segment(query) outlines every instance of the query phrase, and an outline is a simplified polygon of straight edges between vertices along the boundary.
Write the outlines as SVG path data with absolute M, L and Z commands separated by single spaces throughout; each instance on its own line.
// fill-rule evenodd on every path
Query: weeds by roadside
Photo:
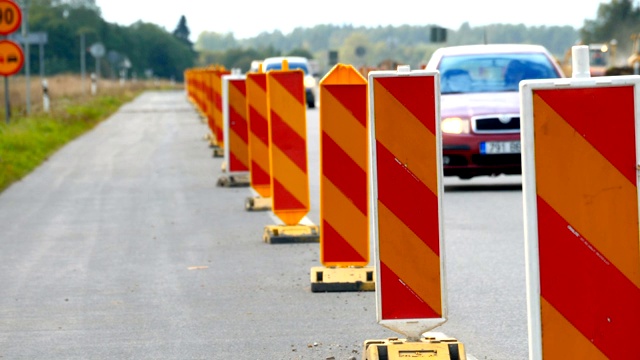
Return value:
M 0 193 L 13 183 L 21 179 L 32 171 L 57 150 L 67 143 L 90 129 L 116 111 L 123 104 L 130 101 L 147 88 L 159 88 L 155 86 L 129 86 L 115 89 L 95 96 L 67 95 L 56 100 L 49 113 L 45 113 L 38 109 L 29 116 L 21 115 L 12 115 L 11 122 L 7 124 L 3 116 L 0 122 Z

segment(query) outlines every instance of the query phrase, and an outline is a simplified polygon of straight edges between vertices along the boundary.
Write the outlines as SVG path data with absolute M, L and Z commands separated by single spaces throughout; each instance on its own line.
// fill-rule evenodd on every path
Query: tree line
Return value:
M 185 69 L 193 67 L 197 56 L 188 39 L 188 32 L 186 41 L 183 33 L 171 33 L 155 24 L 140 21 L 128 26 L 122 26 L 106 22 L 94 0 L 30 0 L 28 8 L 29 32 L 46 32 L 48 39 L 45 49 L 45 74 L 77 73 L 81 71 L 81 51 L 84 38 L 87 72 L 99 71 L 102 77 L 118 77 L 121 70 L 126 69 L 130 76 L 141 78 L 148 76 L 181 80 Z M 30 56 L 31 72 L 36 73 L 40 70 L 38 47 L 32 45 Z M 99 58 L 99 66 L 89 52 L 91 45 L 101 43 L 105 50 L 104 56 Z M 180 22 L 176 30 L 180 29 Z
M 415 68 L 427 62 L 433 52 L 439 47 L 457 45 L 489 43 L 537 43 L 545 46 L 554 54 L 562 54 L 576 42 L 580 36 L 578 30 L 570 26 L 550 26 L 528 27 L 521 25 L 498 24 L 472 28 L 469 23 L 464 23 L 457 30 L 447 29 L 446 43 L 433 42 L 431 38 L 432 29 L 438 26 L 433 24 L 418 26 L 380 26 L 375 28 L 355 27 L 351 25 L 318 25 L 311 28 L 296 28 L 291 33 L 286 35 L 279 31 L 261 33 L 257 37 L 246 39 L 236 39 L 232 33 L 221 34 L 213 32 L 204 32 L 198 37 L 195 46 L 199 53 L 198 63 L 217 62 L 228 66 L 248 69 L 251 60 L 264 58 L 268 56 L 287 55 L 292 52 L 299 52 L 304 49 L 325 69 L 329 67 L 329 51 L 338 52 L 338 61 L 359 66 L 377 66 L 384 62 L 408 64 Z
M 409 64 L 414 68 L 426 63 L 437 47 L 446 46 L 489 43 L 519 43 L 544 45 L 560 62 L 572 46 L 577 44 L 604 43 L 616 38 L 620 54 L 630 55 L 633 50 L 630 36 L 640 32 L 640 5 L 635 5 L 633 0 L 613 0 L 600 5 L 595 19 L 585 19 L 583 27 L 579 29 L 569 26 L 526 26 L 522 24 L 496 24 L 484 26 L 472 26 L 465 22 L 457 29 L 447 29 L 446 43 L 436 43 L 430 40 L 431 29 L 438 25 L 432 24 L 421 26 L 381 26 L 373 28 L 357 27 L 350 25 L 319 25 L 309 28 L 297 28 L 287 35 L 279 31 L 261 33 L 256 37 L 245 39 L 236 39 L 232 33 L 202 32 L 196 41 L 195 47 L 199 53 L 198 64 L 217 63 L 230 67 L 236 67 L 246 71 L 249 67 L 251 60 L 294 53 L 306 53 L 318 62 L 322 69 L 329 70 L 329 51 L 336 51 L 340 62 L 361 66 L 378 66 L 383 63 L 396 63 Z
M 120 70 L 126 65 L 130 76 L 144 77 L 151 75 L 163 78 L 181 80 L 186 68 L 218 64 L 247 71 L 252 61 L 272 56 L 299 55 L 315 59 L 322 70 L 330 69 L 329 52 L 337 53 L 339 62 L 362 66 L 378 66 L 382 63 L 397 63 L 408 64 L 415 68 L 427 62 L 434 50 L 442 46 L 488 43 L 527 43 L 544 45 L 559 59 L 576 43 L 608 42 L 616 38 L 620 54 L 630 55 L 633 50 L 631 36 L 640 32 L 640 7 L 631 0 L 614 0 L 600 5 L 595 19 L 585 19 L 584 26 L 579 29 L 568 26 L 532 26 L 505 24 L 474 26 L 464 22 L 458 29 L 447 29 L 446 42 L 434 42 L 430 35 L 434 24 L 419 26 L 380 26 L 371 28 L 348 25 L 319 25 L 309 28 L 297 28 L 287 35 L 280 31 L 264 32 L 252 38 L 236 39 L 232 33 L 202 32 L 194 45 L 190 42 L 186 16 L 181 16 L 173 33 L 157 25 L 140 21 L 128 26 L 122 26 L 104 21 L 95 0 L 29 0 L 29 28 L 31 32 L 46 32 L 48 37 L 45 62 L 46 74 L 79 73 L 81 66 L 81 41 L 83 37 L 87 50 L 93 44 L 102 43 L 107 51 L 98 64 L 102 76 L 117 77 Z M 39 68 L 39 49 L 33 45 L 30 55 L 31 72 L 36 73 Z M 86 52 L 86 71 L 95 71 L 95 59 Z

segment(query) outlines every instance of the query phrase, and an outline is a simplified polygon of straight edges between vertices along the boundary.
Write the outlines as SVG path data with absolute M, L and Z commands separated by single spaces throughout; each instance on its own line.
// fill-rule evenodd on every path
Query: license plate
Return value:
M 480 143 L 480 154 L 515 154 L 521 152 L 521 146 L 520 141 L 491 141 L 489 142 L 484 142 Z

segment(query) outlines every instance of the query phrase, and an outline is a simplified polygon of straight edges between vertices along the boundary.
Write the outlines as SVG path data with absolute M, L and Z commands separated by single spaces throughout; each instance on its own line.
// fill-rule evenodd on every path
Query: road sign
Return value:
M 266 74 L 261 72 L 253 72 L 247 74 L 246 88 L 247 102 L 247 115 L 249 123 L 249 149 L 251 186 L 262 198 L 271 198 L 269 147 L 270 149 L 269 135 L 269 130 L 266 85 Z
M 446 322 L 446 305 L 444 287 L 444 253 L 442 224 L 441 199 L 443 193 L 440 144 L 439 73 L 424 71 L 409 71 L 408 67 L 403 67 L 396 71 L 374 71 L 369 73 L 370 127 L 371 169 L 372 234 L 377 254 L 376 261 L 377 319 L 380 324 L 406 336 L 411 340 L 417 340 L 422 334 Z
M 224 156 L 223 152 L 225 144 L 224 143 L 222 111 L 222 76 L 225 75 L 230 74 L 230 71 L 225 69 L 222 65 L 207 69 L 206 75 L 210 77 L 206 80 L 209 85 L 207 94 L 211 101 L 208 105 L 209 111 L 211 118 L 210 125 L 213 135 L 214 145 L 218 151 L 214 151 L 214 156 Z
M 640 129 L 638 117 L 640 80 L 638 76 L 584 78 L 525 81 L 521 84 L 522 110 L 523 167 L 527 269 L 530 359 L 627 359 L 636 351 L 621 345 L 620 338 L 640 338 L 640 265 L 638 167 L 640 156 Z M 605 119 L 616 119 L 614 124 Z
M 30 45 L 42 45 L 48 43 L 48 32 L 30 32 L 26 38 L 22 34 L 18 33 L 14 33 L 8 36 L 8 39 L 16 42 L 22 44 L 26 44 L 27 40 Z
M 9 76 L 14 74 L 18 72 L 22 67 L 24 63 L 24 55 L 22 50 L 19 45 L 11 41 L 7 40 L 0 40 L 0 75 L 5 76 Z
M 244 75 L 232 74 L 222 76 L 222 100 L 224 127 L 225 159 L 227 166 L 226 170 L 229 174 L 240 173 L 248 173 L 249 169 L 248 158 L 248 130 L 246 114 L 246 81 Z
M 263 236 L 263 240 L 268 243 L 319 242 L 319 227 L 310 223 L 306 216 L 310 209 L 309 179 L 307 155 L 307 136 L 305 92 L 303 79 L 304 73 L 301 69 L 290 70 L 287 61 L 283 59 L 282 70 L 272 70 L 267 72 L 267 101 L 269 128 L 272 204 L 273 213 L 282 221 L 283 225 L 266 226 Z
M 306 215 L 310 211 L 309 182 L 307 163 L 307 145 L 305 93 L 303 82 L 304 73 L 300 70 L 285 70 L 284 65 L 282 71 L 270 70 L 267 74 L 267 91 L 269 111 L 271 152 L 271 165 L 273 208 L 274 213 L 287 225 L 297 225 Z
M 100 58 L 104 56 L 106 52 L 106 50 L 103 44 L 101 43 L 95 43 L 90 46 L 89 51 L 93 57 L 98 58 Z
M 311 288 L 312 292 L 339 291 L 375 291 L 374 270 L 369 264 L 370 256 L 368 182 L 367 81 L 352 65 L 336 64 L 320 83 L 320 128 L 321 132 L 320 147 L 320 227 L 320 260 L 324 267 L 312 267 L 310 272 Z
M 17 30 L 21 23 L 22 19 L 22 15 L 20 7 L 13 1 L 7 0 L 0 0 L 0 35 L 7 35 Z
M 367 111 L 367 81 L 356 69 L 349 65 L 337 64 L 320 83 L 320 127 L 321 131 L 320 198 L 321 231 L 320 244 L 320 260 L 323 265 L 344 267 L 353 266 L 364 266 L 369 264 L 369 249 L 368 154 Z

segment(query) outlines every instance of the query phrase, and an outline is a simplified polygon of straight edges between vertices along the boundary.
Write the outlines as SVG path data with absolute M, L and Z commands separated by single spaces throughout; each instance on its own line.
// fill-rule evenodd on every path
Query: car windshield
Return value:
M 306 64 L 302 63 L 290 62 L 289 63 L 288 65 L 290 70 L 299 69 L 303 70 L 304 74 L 308 74 L 308 70 Z M 266 69 L 265 70 L 265 71 L 274 70 L 281 70 L 282 68 L 282 64 L 280 63 L 271 63 L 273 64 L 268 64 Z
M 441 94 L 464 93 L 493 92 L 518 91 L 519 81 L 527 79 L 536 79 L 555 78 L 559 76 L 548 57 L 540 53 L 516 53 L 512 54 L 483 54 L 448 56 L 442 58 L 438 68 L 441 75 Z

